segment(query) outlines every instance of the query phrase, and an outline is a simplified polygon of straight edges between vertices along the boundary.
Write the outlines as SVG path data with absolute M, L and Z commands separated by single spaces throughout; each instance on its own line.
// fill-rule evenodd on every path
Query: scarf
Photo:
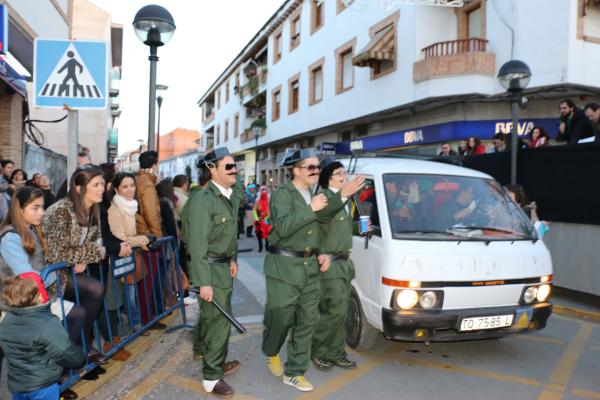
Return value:
M 138 210 L 138 203 L 135 199 L 129 200 L 125 199 L 125 198 L 118 194 L 114 194 L 113 201 L 118 208 L 122 210 L 127 214 L 132 216 L 136 214 Z

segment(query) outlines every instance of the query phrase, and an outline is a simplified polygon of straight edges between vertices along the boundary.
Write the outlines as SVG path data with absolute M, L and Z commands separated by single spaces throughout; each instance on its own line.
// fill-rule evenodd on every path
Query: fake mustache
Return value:
M 313 173 L 307 176 L 311 177 L 315 176 L 319 176 L 320 173 L 318 172 L 314 172 L 316 173 Z
M 237 172 L 233 172 L 226 175 L 230 176 L 236 176 L 237 174 Z

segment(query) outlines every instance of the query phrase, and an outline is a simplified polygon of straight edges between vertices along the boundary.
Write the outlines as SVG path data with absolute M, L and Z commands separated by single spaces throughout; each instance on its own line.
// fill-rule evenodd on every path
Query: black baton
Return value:
M 234 326 L 239 333 L 243 334 L 246 332 L 246 328 L 230 314 L 213 298 L 211 304 L 213 304 L 222 315 Z M 199 294 L 199 289 L 194 288 L 190 288 L 189 291 Z

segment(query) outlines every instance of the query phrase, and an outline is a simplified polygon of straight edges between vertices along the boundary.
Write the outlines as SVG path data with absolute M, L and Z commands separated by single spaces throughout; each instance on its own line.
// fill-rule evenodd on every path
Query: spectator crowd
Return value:
M 569 98 L 560 101 L 559 106 L 560 115 L 557 124 L 557 133 L 554 143 L 564 143 L 572 145 L 580 143 L 593 142 L 600 143 L 600 106 L 596 103 L 588 103 L 581 109 Z M 510 151 L 511 145 L 511 133 L 504 133 L 500 132 L 493 135 L 491 147 L 487 148 L 479 137 L 472 136 L 465 140 L 460 140 L 456 151 L 450 142 L 442 142 L 438 156 L 469 156 Z M 534 126 L 528 134 L 526 139 L 518 138 L 518 148 L 536 148 L 550 146 L 553 142 L 548 132 L 542 126 Z

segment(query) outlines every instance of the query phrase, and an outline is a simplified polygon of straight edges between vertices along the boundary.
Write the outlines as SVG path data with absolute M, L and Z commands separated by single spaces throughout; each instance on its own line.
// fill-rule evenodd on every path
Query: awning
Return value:
M 15 71 L 4 57 L 0 57 L 0 78 L 10 87 L 16 92 L 20 94 L 21 96 L 26 97 L 26 78 Z
M 382 61 L 393 61 L 395 54 L 395 32 L 394 25 L 390 23 L 390 25 L 378 32 L 358 55 L 353 58 L 353 65 L 360 67 L 371 67 L 375 62 Z

